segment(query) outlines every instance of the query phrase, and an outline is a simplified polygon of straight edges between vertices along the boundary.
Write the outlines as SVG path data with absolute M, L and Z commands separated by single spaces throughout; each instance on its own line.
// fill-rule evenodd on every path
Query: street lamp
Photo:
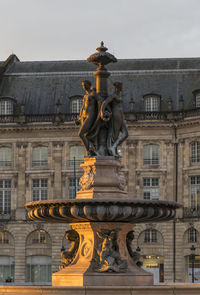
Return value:
M 140 267 L 144 264 L 139 260 L 140 259 L 140 255 L 141 249 L 139 246 L 137 246 L 136 251 L 137 254 L 136 255 L 138 256 L 138 261 L 136 263 L 137 266 Z
M 192 265 L 192 283 L 194 283 L 194 266 L 195 252 L 196 249 L 194 245 L 192 245 L 190 249 L 191 251 Z

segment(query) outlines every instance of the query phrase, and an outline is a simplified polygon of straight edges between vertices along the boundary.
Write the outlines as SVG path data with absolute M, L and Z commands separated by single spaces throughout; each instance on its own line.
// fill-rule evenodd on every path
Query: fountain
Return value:
M 123 114 L 121 93 L 123 84 L 119 82 L 113 83 L 114 91 L 112 95 L 108 95 L 107 86 L 107 80 L 110 74 L 105 67 L 108 63 L 117 61 L 115 57 L 107 52 L 102 41 L 95 54 L 89 56 L 88 61 L 99 66 L 94 75 L 96 79 L 96 88 L 93 88 L 90 81 L 86 80 L 81 83 L 85 92 L 81 110 L 76 124 L 80 126 L 79 135 L 87 154 L 82 165 L 84 173 L 80 180 L 81 189 L 74 200 L 61 200 L 30 202 L 26 204 L 30 219 L 50 222 L 69 223 L 73 229 L 66 232 L 66 237 L 71 243 L 71 248 L 67 251 L 62 251 L 61 255 L 62 259 L 59 272 L 52 274 L 52 286 L 128 286 L 139 285 L 146 286 L 153 285 L 153 275 L 138 266 L 138 257 L 137 252 L 133 251 L 131 245 L 134 238 L 133 228 L 135 223 L 148 222 L 159 222 L 171 220 L 175 216 L 175 212 L 179 205 L 174 202 L 145 200 L 128 198 L 125 179 L 123 175 L 121 162 L 117 150 L 118 146 L 129 136 Z

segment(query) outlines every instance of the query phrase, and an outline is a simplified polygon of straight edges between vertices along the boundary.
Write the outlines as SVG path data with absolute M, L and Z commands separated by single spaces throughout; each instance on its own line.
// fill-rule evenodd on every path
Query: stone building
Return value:
M 85 79 L 91 80 L 94 86 L 95 80 L 93 73 L 96 67 L 84 61 L 20 62 L 14 54 L 5 61 L 0 63 L 0 282 L 13 280 L 17 284 L 50 283 L 51 273 L 58 270 L 61 248 L 68 246 L 65 240 L 66 225 L 37 222 L 28 220 L 24 205 L 28 201 L 37 200 L 74 198 L 82 171 L 79 165 L 83 160 L 84 152 L 79 140 L 74 122 L 81 105 L 83 93 L 81 81 Z M 116 81 L 123 81 L 123 92 L 124 110 L 130 136 L 120 148 L 126 178 L 129 197 L 144 199 L 174 200 L 184 205 L 177 213 L 177 217 L 173 222 L 136 225 L 133 248 L 140 247 L 143 267 L 155 273 L 155 282 L 171 281 L 182 282 L 191 280 L 191 246 L 195 245 L 195 281 L 200 282 L 200 160 L 200 58 L 170 59 L 120 60 L 115 64 L 108 66 L 111 75 L 109 79 L 109 93 L 113 92 L 112 84 Z

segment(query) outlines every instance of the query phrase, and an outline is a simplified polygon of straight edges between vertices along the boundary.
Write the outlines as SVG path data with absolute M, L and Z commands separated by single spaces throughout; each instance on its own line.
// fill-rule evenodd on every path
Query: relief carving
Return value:
M 66 232 L 66 238 L 70 243 L 71 241 L 71 246 L 69 250 L 67 251 L 61 251 L 61 265 L 59 266 L 60 270 L 66 267 L 72 263 L 77 253 L 79 246 L 79 240 L 80 242 L 79 234 L 74 230 L 70 230 Z
M 125 191 L 126 185 L 126 180 L 123 173 L 121 172 L 119 172 L 119 185 L 118 185 L 120 190 Z
M 79 181 L 79 186 L 80 184 L 81 188 L 82 191 L 90 189 L 94 184 L 95 168 L 96 167 L 86 166 L 88 167 L 84 167 L 84 173 L 82 177 L 81 177 Z
M 98 272 L 126 272 L 127 270 L 127 263 L 126 261 L 121 259 L 119 253 L 119 248 L 117 242 L 117 238 L 119 229 L 116 229 L 112 230 L 101 230 L 101 232 L 97 232 L 97 236 L 99 237 L 100 241 L 100 245 L 98 249 L 97 250 L 97 257 L 95 265 L 95 270 Z

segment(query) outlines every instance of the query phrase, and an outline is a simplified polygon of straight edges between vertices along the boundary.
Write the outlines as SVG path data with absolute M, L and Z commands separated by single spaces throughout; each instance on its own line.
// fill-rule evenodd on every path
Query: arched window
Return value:
M 147 243 L 153 243 L 157 242 L 157 230 L 153 229 L 147 229 L 146 231 L 145 229 L 144 236 L 144 242 Z
M 27 273 L 26 281 L 29 282 L 41 282 L 39 283 L 51 282 L 51 257 L 42 255 L 38 256 L 34 255 L 36 256 L 28 256 L 26 259 L 26 275 Z
M 40 147 L 35 147 L 33 148 L 32 159 L 32 166 L 35 167 L 41 167 L 48 166 L 48 147 L 44 146 L 38 146 Z
M 45 245 L 50 247 L 51 243 L 51 239 L 49 235 L 46 231 L 42 229 L 37 229 L 39 230 L 36 230 L 30 233 L 27 239 L 27 245 L 40 244 L 45 244 Z
M 200 162 L 200 142 L 196 141 L 194 143 L 193 141 L 190 145 L 190 159 L 191 163 L 196 163 Z
M 149 94 L 144 96 L 144 101 L 145 111 L 147 112 L 160 111 L 160 103 L 161 97 L 159 95 L 153 94 Z
M 0 282 L 14 282 L 14 257 L 10 256 L 0 256 Z
M 158 145 L 154 145 L 153 144 L 149 145 L 145 145 L 143 149 L 143 157 L 144 165 L 158 165 L 159 163 L 159 149 Z
M 194 228 L 192 227 L 188 229 L 188 243 L 196 243 L 197 241 L 197 230 Z
M 76 145 L 78 146 L 71 146 L 70 149 L 70 157 L 69 164 L 70 166 L 74 166 L 74 162 L 75 160 L 75 164 L 79 167 L 80 164 L 83 163 L 84 160 L 85 150 L 83 146 Z
M 32 241 L 33 244 L 43 244 L 47 243 L 47 236 L 45 231 L 43 230 L 36 230 L 35 232 L 34 230 Z
M 0 147 L 0 167 L 4 168 L 8 168 L 11 167 L 12 163 L 12 151 L 10 147 Z
M 80 113 L 80 111 L 82 104 L 82 96 L 77 96 L 79 95 L 70 97 L 71 105 L 71 113 L 76 113 L 74 114 L 79 113 Z

